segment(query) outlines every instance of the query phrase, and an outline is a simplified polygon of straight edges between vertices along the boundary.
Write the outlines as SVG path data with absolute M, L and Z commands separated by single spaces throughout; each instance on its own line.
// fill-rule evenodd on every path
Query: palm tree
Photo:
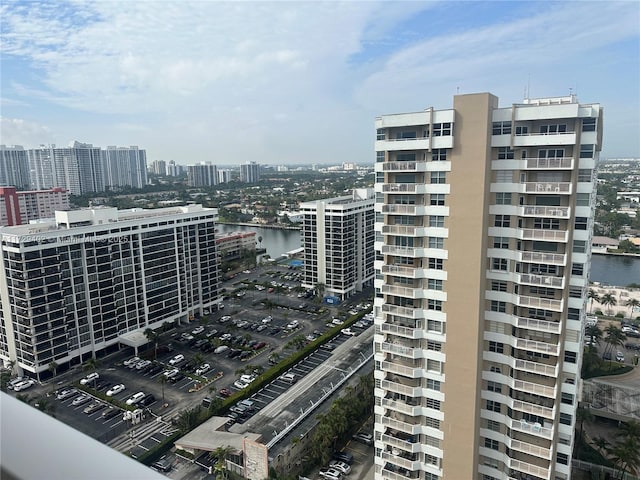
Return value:
M 92 357 L 84 363 L 83 368 L 83 370 L 87 370 L 93 372 L 91 373 L 95 373 L 99 367 L 101 363 L 97 358 L 93 357 Z M 93 380 L 93 384 L 95 385 L 96 379 L 95 377 Z
M 618 437 L 624 437 L 632 439 L 637 442 L 640 442 L 640 421 L 636 420 L 630 420 L 627 422 L 622 424 L 618 432 Z
M 611 307 L 617 305 L 617 301 L 615 297 L 615 296 L 610 293 L 606 293 L 608 294 L 603 295 L 600 300 L 599 303 L 609 308 L 607 310 L 609 315 L 611 314 Z
M 161 384 L 162 398 L 162 403 L 164 406 L 165 400 L 165 386 L 168 380 L 166 376 L 164 374 L 160 374 L 157 381 Z
M 610 324 L 605 330 L 606 335 L 605 340 L 608 346 L 605 350 L 605 354 L 612 351 L 614 347 L 622 346 L 627 338 L 625 334 L 619 328 L 612 324 Z
M 601 329 L 596 325 L 588 325 L 585 330 L 585 335 L 589 338 L 590 342 L 590 346 L 595 348 L 595 345 L 600 345 L 600 341 L 603 337 L 603 333 Z
M 53 376 L 55 376 L 57 372 L 57 368 L 60 366 L 54 361 L 53 361 L 48 364 L 48 370 L 52 372 Z
M 579 447 L 584 440 L 583 427 L 585 422 L 591 422 L 594 418 L 593 414 L 591 413 L 589 409 L 583 406 L 579 405 L 576 411 L 576 419 L 578 427 L 578 440 L 576 443 L 576 458 L 579 458 L 578 451 L 579 451 Z
M 625 304 L 625 306 L 630 307 L 630 314 L 629 318 L 631 319 L 633 316 L 633 311 L 636 307 L 640 307 L 640 300 L 634 299 L 636 298 L 630 298 Z
M 609 451 L 612 457 L 614 463 L 614 467 L 619 473 L 618 479 L 622 480 L 627 472 L 635 475 L 640 467 L 640 444 L 638 441 L 631 438 L 625 438 L 625 439 L 616 443 Z
M 201 407 L 198 406 L 193 408 L 185 410 L 181 412 L 177 419 L 177 425 L 182 433 L 186 433 L 192 430 L 198 423 L 200 412 Z
M 229 446 L 224 447 L 219 447 L 211 453 L 211 456 L 215 458 L 217 462 L 213 465 L 213 469 L 215 473 L 215 478 L 225 480 L 228 478 L 228 473 L 226 467 L 226 460 L 229 455 L 234 450 Z
M 156 359 L 157 355 L 157 351 L 158 343 L 157 341 L 159 336 L 156 331 L 150 328 L 146 328 L 148 329 L 145 329 L 144 334 L 147 338 L 149 342 L 154 342 L 154 360 Z
M 595 301 L 600 304 L 600 297 L 597 292 L 593 289 L 589 289 L 588 292 L 588 298 L 590 301 L 590 312 L 593 312 L 593 302 Z
M 604 456 L 608 448 L 609 444 L 609 443 L 606 438 L 605 438 L 601 436 L 598 436 L 593 439 L 593 444 L 600 453 L 600 454 Z
M 28 394 L 24 393 L 20 393 L 16 395 L 16 399 L 25 403 L 30 404 L 33 400 Z
M 55 403 L 46 397 L 44 396 L 38 399 L 34 406 L 41 411 L 55 417 Z

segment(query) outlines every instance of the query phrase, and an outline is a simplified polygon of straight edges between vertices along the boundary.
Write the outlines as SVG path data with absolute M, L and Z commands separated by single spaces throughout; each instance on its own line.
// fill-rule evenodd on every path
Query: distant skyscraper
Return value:
M 202 163 L 204 164 L 192 165 L 187 166 L 187 171 L 188 185 L 192 187 L 204 187 L 216 185 L 218 183 L 217 172 L 217 168 L 215 165 Z
M 108 146 L 107 148 L 101 151 L 103 162 L 104 180 L 105 186 L 112 189 L 122 187 L 143 188 L 147 183 L 147 174 L 146 151 L 135 146 L 123 147 Z
M 165 173 L 168 176 L 177 177 L 183 174 L 183 166 L 179 165 L 177 165 L 173 160 L 168 162 Z
M 167 175 L 167 169 L 166 162 L 163 160 L 154 160 L 152 163 L 151 167 L 151 171 L 156 175 Z
M 385 115 L 376 119 L 376 199 L 375 396 L 375 479 L 465 480 L 570 479 L 580 381 L 595 193 L 595 170 L 602 141 L 602 108 L 597 104 L 579 104 L 575 96 L 532 99 L 500 109 L 495 95 L 485 93 L 454 96 L 452 109 Z
M 15 187 L 0 187 L 0 226 L 6 226 L 26 224 L 33 220 L 45 218 L 53 218 L 56 211 L 70 210 L 69 192 L 62 188 L 56 187 L 48 190 L 28 191 L 16 191 Z
M 248 162 L 240 166 L 240 181 L 247 183 L 257 183 L 260 179 L 260 166 L 254 162 Z
M 21 146 L 12 146 L 0 145 L 0 186 L 14 186 L 19 190 L 26 189 L 30 187 L 29 165 L 27 151 Z
M 231 181 L 231 171 L 229 170 L 221 170 L 219 169 L 217 173 L 218 173 L 218 183 L 227 183 Z

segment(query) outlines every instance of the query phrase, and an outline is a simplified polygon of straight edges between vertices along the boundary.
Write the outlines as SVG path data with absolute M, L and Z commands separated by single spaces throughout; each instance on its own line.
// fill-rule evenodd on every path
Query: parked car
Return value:
M 328 467 L 330 468 L 321 468 L 319 472 L 319 475 L 324 478 L 328 480 L 341 480 L 343 475 L 343 473 L 337 469 L 332 467 Z
M 97 372 L 93 372 L 88 375 L 82 379 L 80 380 L 80 384 L 85 385 L 91 383 L 92 383 L 100 377 L 100 376 Z
M 260 321 L 264 324 L 268 324 L 271 323 L 272 319 L 272 316 L 268 316 L 264 318 Z
M 205 328 L 204 326 L 199 326 L 192 330 L 191 334 L 194 335 L 199 335 L 204 332 Z
M 147 394 L 142 400 L 138 402 L 138 406 L 145 407 L 146 407 L 154 403 L 156 400 L 155 396 L 152 394 Z
M 624 362 L 625 360 L 624 354 L 622 352 L 618 351 L 616 354 L 616 358 L 615 356 L 617 362 Z
M 208 363 L 205 363 L 195 370 L 196 375 L 202 375 L 209 371 L 211 367 L 210 366 Z
M 350 336 L 354 336 L 358 334 L 349 328 L 344 328 L 346 329 L 342 329 L 341 332 L 342 334 Z
M 140 358 L 136 356 L 137 357 L 131 357 L 133 358 L 124 361 L 123 364 L 123 365 L 127 367 L 140 361 Z
M 181 372 L 179 372 L 169 377 L 169 381 L 174 384 L 181 380 L 185 378 L 185 375 Z
M 104 420 L 108 420 L 115 417 L 122 412 L 122 411 L 115 407 L 110 407 L 109 409 L 104 411 L 101 415 L 101 416 Z
M 184 355 L 180 354 L 177 355 L 170 359 L 168 363 L 171 365 L 177 365 L 185 360 L 185 359 Z
M 126 388 L 124 384 L 117 384 L 110 388 L 106 393 L 107 396 L 112 396 L 122 392 Z
M 106 407 L 106 404 L 105 404 L 101 402 L 95 402 L 90 405 L 84 409 L 84 413 L 87 414 L 92 414 Z
M 297 379 L 298 379 L 296 374 L 291 373 L 285 373 L 279 378 L 286 382 L 290 384 L 292 384 L 296 383 Z
M 223 388 L 219 390 L 219 395 L 225 398 L 231 395 L 232 392 L 227 388 Z
M 148 360 L 142 360 L 142 361 L 137 363 L 135 368 L 137 369 L 135 370 L 142 370 L 151 365 L 152 365 L 152 361 Z
M 36 382 L 35 380 L 31 379 L 26 379 L 18 383 L 13 385 L 13 390 L 17 392 L 28 389 L 29 388 L 33 386 Z
M 172 368 L 174 369 L 166 370 L 163 374 L 167 379 L 169 379 L 178 374 L 181 371 L 177 368 Z
M 128 405 L 134 405 L 141 401 L 145 396 L 144 392 L 140 392 L 142 391 L 136 393 L 127 399 L 125 403 Z
M 172 464 L 166 457 L 162 457 L 162 458 L 153 463 L 151 466 L 154 469 L 164 473 L 169 472 L 172 468 Z
M 253 351 L 254 350 L 258 350 L 266 346 L 266 343 L 261 341 L 256 343 L 252 346 Z
M 243 328 L 248 325 L 249 322 L 245 321 L 239 321 L 236 326 L 239 328 Z
M 221 345 L 214 350 L 214 354 L 219 354 L 223 353 L 228 350 L 229 350 L 229 346 L 225 345 Z
M 337 452 L 333 454 L 333 459 L 337 460 L 342 461 L 350 465 L 353 464 L 354 459 L 353 455 L 350 452 L 346 451 L 340 451 L 342 452 Z
M 299 326 L 299 322 L 296 320 L 294 320 L 289 323 L 288 323 L 286 328 L 289 329 L 294 329 L 298 327 Z
M 83 394 L 73 400 L 72 403 L 73 406 L 78 406 L 83 404 L 91 400 L 91 397 L 87 394 Z
M 351 470 L 351 466 L 348 464 L 342 461 L 336 460 L 331 460 L 329 466 L 338 470 L 345 475 L 346 475 L 350 474 Z
M 56 398 L 59 400 L 65 400 L 74 396 L 79 392 L 76 389 L 72 388 L 67 388 L 62 390 L 57 394 Z
M 370 446 L 371 445 L 373 445 L 373 437 L 371 434 L 365 433 L 360 432 L 353 435 L 353 439 L 360 442 Z
M 223 323 L 222 324 L 230 321 L 231 320 L 231 316 L 225 315 L 220 318 L 219 323 Z

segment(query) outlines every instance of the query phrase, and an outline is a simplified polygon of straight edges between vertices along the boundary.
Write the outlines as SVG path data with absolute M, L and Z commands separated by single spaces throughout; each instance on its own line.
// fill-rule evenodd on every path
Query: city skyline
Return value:
M 579 99 L 599 98 L 607 119 L 602 157 L 639 157 L 640 66 L 638 48 L 640 7 L 634 2 L 518 2 L 288 3 L 162 2 L 105 2 L 83 3 L 13 1 L 2 3 L 2 143 L 31 147 L 51 143 L 65 145 L 74 139 L 97 145 L 139 145 L 148 151 L 148 160 L 173 160 L 182 165 L 210 161 L 217 165 L 255 161 L 260 164 L 328 163 L 337 159 L 374 164 L 370 127 L 382 112 L 445 107 L 451 95 L 491 90 L 507 104 L 521 102 L 527 92 L 531 98 L 577 94 Z

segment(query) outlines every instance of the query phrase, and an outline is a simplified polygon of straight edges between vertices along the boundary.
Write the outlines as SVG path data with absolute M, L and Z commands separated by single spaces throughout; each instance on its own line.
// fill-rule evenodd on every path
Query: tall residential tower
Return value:
M 415 479 L 548 480 L 569 478 L 575 418 L 579 392 L 583 328 L 590 261 L 590 242 L 595 192 L 594 172 L 602 142 L 602 108 L 597 104 L 579 104 L 575 96 L 527 100 L 501 109 L 495 96 L 483 93 L 454 96 L 453 109 L 389 115 L 376 118 L 376 256 L 375 415 L 376 479 Z

